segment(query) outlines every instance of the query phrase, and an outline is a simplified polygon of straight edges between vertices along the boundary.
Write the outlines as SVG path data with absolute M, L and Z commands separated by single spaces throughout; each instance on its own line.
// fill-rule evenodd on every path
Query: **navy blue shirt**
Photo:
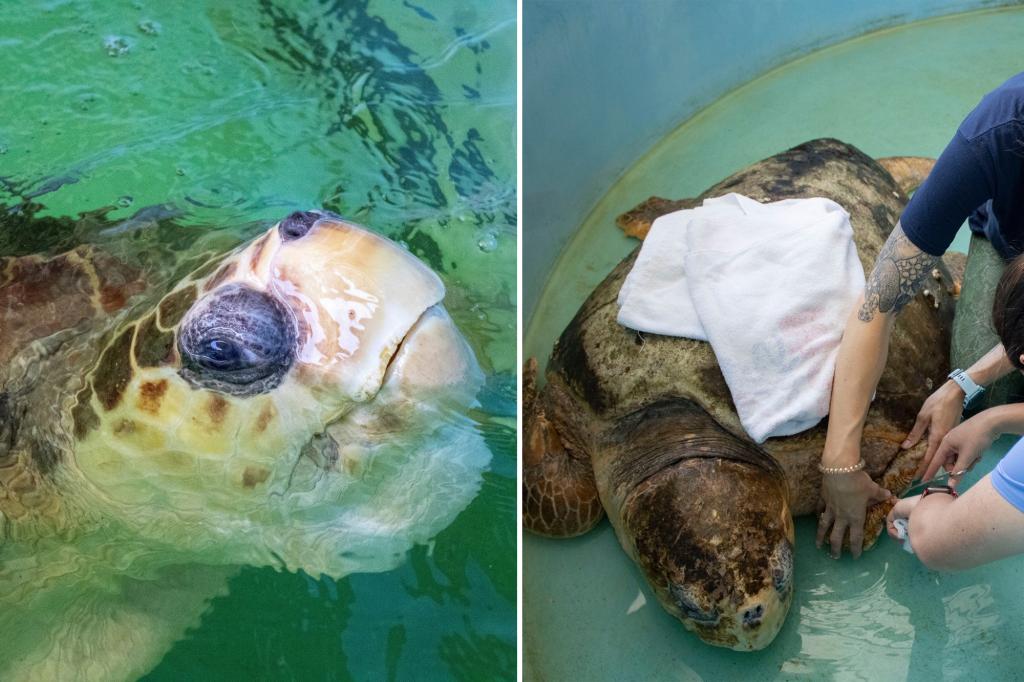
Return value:
M 900 218 L 904 234 L 922 251 L 938 256 L 946 251 L 964 220 L 968 218 L 971 230 L 985 234 L 1002 257 L 1008 260 L 1024 251 L 1024 72 L 1011 78 L 986 96 L 961 124 L 925 181 L 912 197 Z

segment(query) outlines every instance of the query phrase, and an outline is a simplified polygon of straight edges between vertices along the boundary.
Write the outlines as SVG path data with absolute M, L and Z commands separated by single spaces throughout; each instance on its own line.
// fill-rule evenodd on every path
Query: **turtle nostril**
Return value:
M 296 211 L 289 215 L 280 222 L 279 229 L 283 241 L 301 238 L 306 235 L 312 227 L 322 216 L 320 213 L 311 211 Z
M 747 627 L 756 627 L 760 625 L 764 614 L 764 609 L 763 605 L 759 604 L 756 607 L 745 610 L 743 614 L 743 625 Z

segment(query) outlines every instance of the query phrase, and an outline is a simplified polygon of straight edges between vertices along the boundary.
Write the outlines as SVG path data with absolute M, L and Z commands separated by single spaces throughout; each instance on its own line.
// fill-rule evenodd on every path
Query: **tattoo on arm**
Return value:
M 896 314 L 912 300 L 925 277 L 938 259 L 934 256 L 923 252 L 907 238 L 898 222 L 892 233 L 881 250 L 865 288 L 864 303 L 858 314 L 860 321 L 870 322 L 877 312 Z

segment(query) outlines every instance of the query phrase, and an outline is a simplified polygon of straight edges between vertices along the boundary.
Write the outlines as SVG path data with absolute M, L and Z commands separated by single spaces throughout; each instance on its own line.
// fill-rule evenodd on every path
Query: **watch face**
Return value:
M 942 485 L 940 486 L 931 486 L 926 488 L 923 492 L 921 497 L 925 497 L 930 494 L 939 493 L 949 494 L 955 498 L 958 496 L 955 490 L 950 485 Z

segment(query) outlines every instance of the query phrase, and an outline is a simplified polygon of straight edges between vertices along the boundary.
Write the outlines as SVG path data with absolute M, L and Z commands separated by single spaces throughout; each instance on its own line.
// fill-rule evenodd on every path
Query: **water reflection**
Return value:
M 783 663 L 782 672 L 813 672 L 841 679 L 867 679 L 863 671 L 864 660 L 872 661 L 872 677 L 879 674 L 884 679 L 903 679 L 908 671 L 908 655 L 915 629 L 911 622 L 909 609 L 886 594 L 885 570 L 881 576 L 862 571 L 856 576 L 837 575 L 833 572 L 811 576 L 804 575 L 800 578 L 806 582 L 821 580 L 821 584 L 807 587 L 798 612 L 799 625 L 801 646 L 800 655 Z M 837 591 L 843 595 L 841 599 L 836 596 Z

